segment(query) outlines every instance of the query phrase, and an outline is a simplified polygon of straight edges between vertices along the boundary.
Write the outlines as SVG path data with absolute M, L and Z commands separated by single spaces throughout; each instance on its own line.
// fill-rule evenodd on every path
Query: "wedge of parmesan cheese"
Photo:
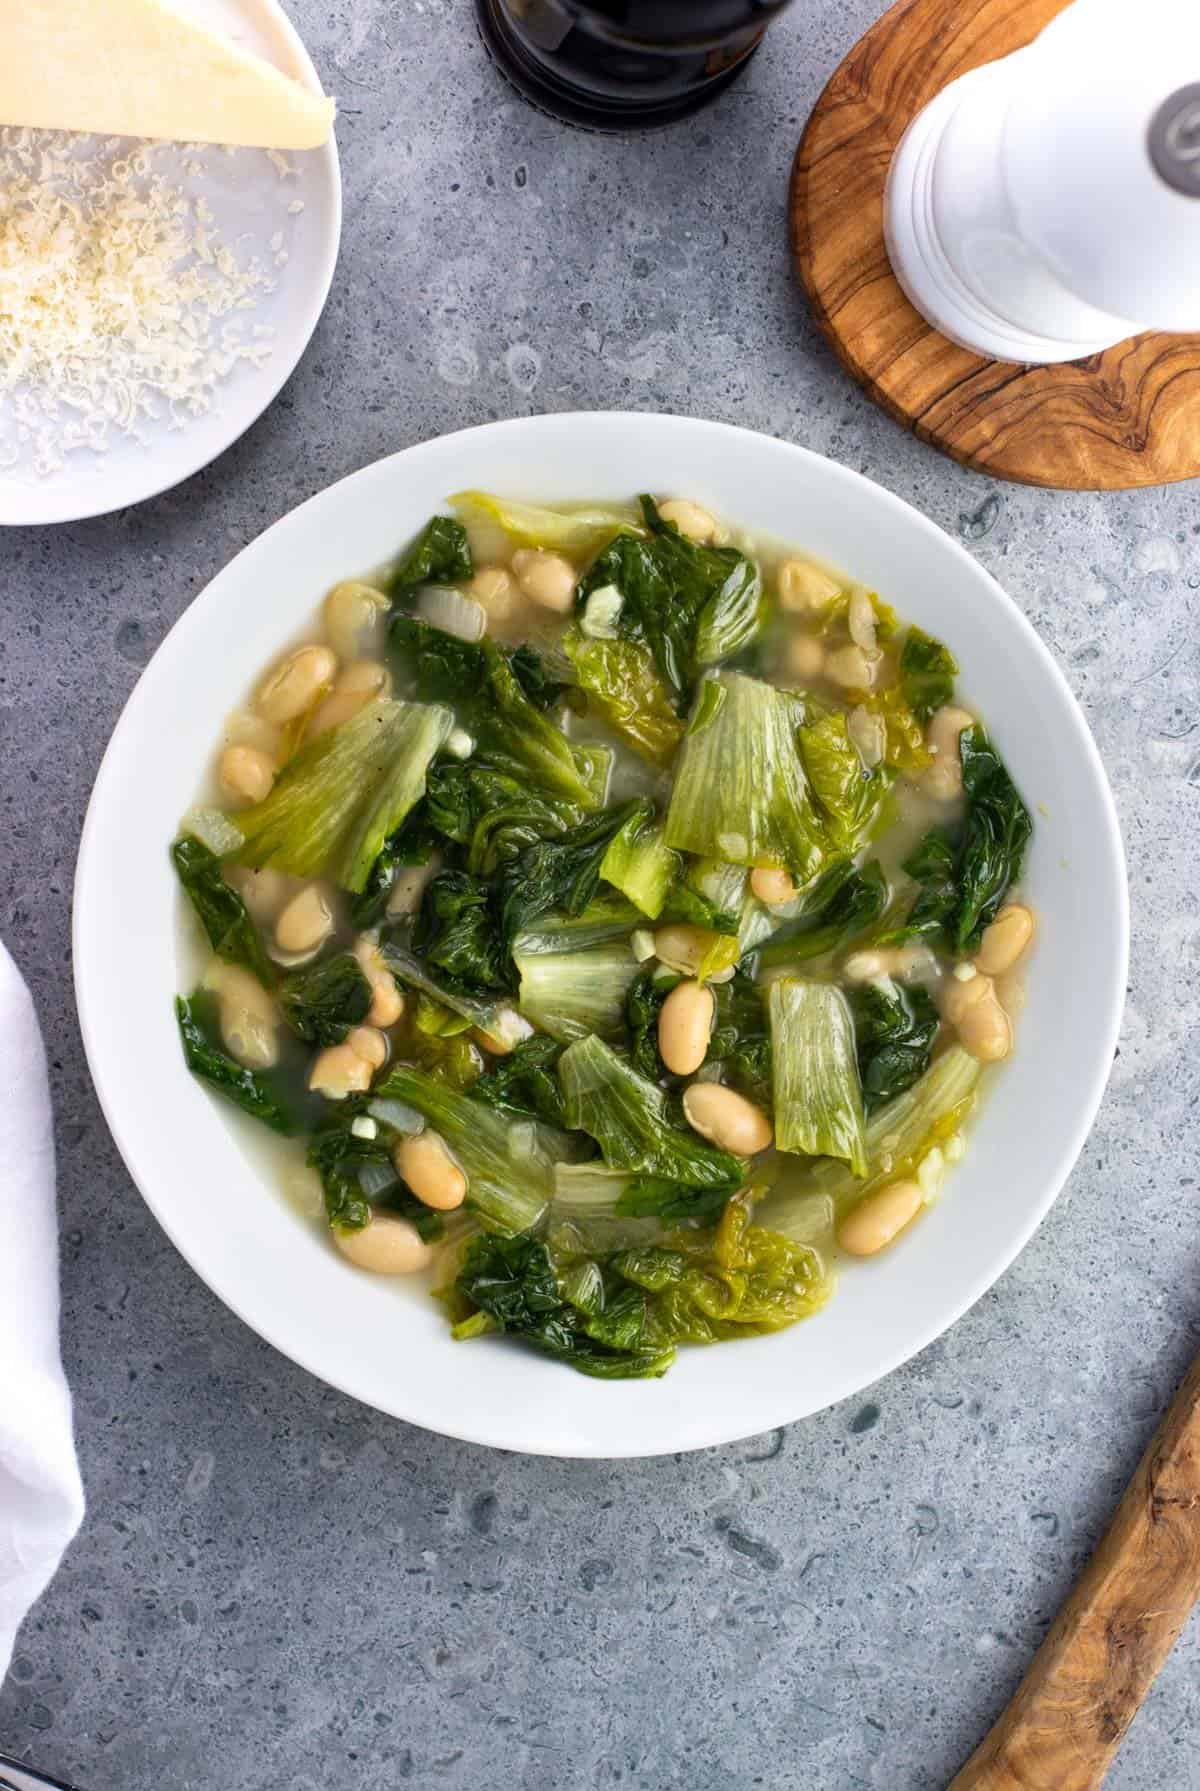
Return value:
M 333 122 L 334 102 L 309 90 L 274 67 L 181 15 L 167 0 L 0 0 L 0 124 L 279 149 L 313 149 L 327 140 Z

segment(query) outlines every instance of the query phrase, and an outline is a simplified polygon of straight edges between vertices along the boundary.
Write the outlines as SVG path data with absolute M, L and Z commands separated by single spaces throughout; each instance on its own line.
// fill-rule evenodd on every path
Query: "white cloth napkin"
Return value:
M 18 1627 L 51 1578 L 83 1517 L 83 1494 L 73 1440 L 70 1396 L 60 1360 L 57 1226 L 54 1152 L 46 1061 L 32 999 L 9 954 L 0 943 L 0 1682 L 7 1672 Z

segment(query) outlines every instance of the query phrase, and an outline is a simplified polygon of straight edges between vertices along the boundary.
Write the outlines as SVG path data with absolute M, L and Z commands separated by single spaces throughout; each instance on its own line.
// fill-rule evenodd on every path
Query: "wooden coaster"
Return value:
M 924 321 L 908 302 L 891 272 L 883 237 L 882 195 L 892 155 L 909 121 L 951 79 L 1028 44 L 1064 6 L 1067 0 L 899 0 L 853 49 L 822 92 L 797 151 L 789 190 L 792 255 L 815 317 L 842 364 L 890 415 L 928 442 L 975 470 L 1034 485 L 1078 489 L 1114 489 L 1168 483 L 1200 475 L 1200 335 L 1143 334 L 1095 356 L 1069 364 L 1026 366 L 983 359 L 955 345 Z

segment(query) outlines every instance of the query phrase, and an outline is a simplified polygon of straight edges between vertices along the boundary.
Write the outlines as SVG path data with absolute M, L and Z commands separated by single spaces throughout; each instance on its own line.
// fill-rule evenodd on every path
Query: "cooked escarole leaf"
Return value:
M 739 973 L 725 983 L 710 985 L 716 1012 L 705 1065 L 720 1065 L 722 1080 L 764 1108 L 770 1109 L 772 1097 L 771 1045 L 763 997 L 749 978 Z M 626 996 L 625 1022 L 631 1039 L 631 1057 L 634 1068 L 648 1080 L 676 1085 L 684 1080 L 668 1072 L 658 1049 L 657 1028 L 662 1005 L 681 977 L 661 969 L 643 971 L 632 981 Z
M 517 1000 L 522 1014 L 557 1040 L 568 1042 L 594 1034 L 607 1040 L 619 1040 L 624 1033 L 626 993 L 641 969 L 626 939 L 558 953 L 522 952 L 519 934 L 513 949 L 520 980 Z
M 919 985 L 909 988 L 887 979 L 851 990 L 849 999 L 855 1027 L 857 1053 L 864 1109 L 868 1117 L 912 1086 L 928 1069 L 940 1021 L 929 993 Z
M 661 768 L 669 764 L 683 736 L 684 726 L 676 712 L 670 692 L 659 676 L 651 650 L 643 641 L 629 638 L 591 638 L 574 626 L 565 632 L 561 645 L 571 663 L 577 685 L 586 695 L 590 705 L 615 734 L 652 764 Z
M 476 1337 L 490 1329 L 516 1336 L 549 1356 L 593 1377 L 615 1379 L 662 1375 L 673 1360 L 672 1348 L 642 1348 L 645 1321 L 645 1299 L 632 1288 L 614 1298 L 576 1278 L 578 1306 L 565 1298 L 546 1244 L 530 1236 L 502 1238 L 484 1236 L 470 1240 L 465 1250 L 452 1292 L 469 1315 L 455 1326 L 456 1338 Z
M 803 706 L 785 692 L 738 672 L 706 676 L 698 690 L 694 717 L 680 752 L 664 833 L 668 846 L 735 865 L 785 866 L 801 886 L 809 884 L 826 864 L 828 846 L 797 742 L 797 731 L 804 718 Z
M 449 764 L 442 761 L 431 770 L 421 818 L 426 828 L 434 835 L 466 848 L 468 869 L 474 876 L 488 876 L 537 840 L 563 832 L 583 819 L 584 810 L 576 803 L 544 793 L 524 779 L 478 764 Z
M 768 996 L 772 1048 L 776 1146 L 782 1151 L 843 1159 L 860 1176 L 866 1173 L 867 1163 L 862 1100 L 853 1020 L 844 994 L 836 986 L 795 978 L 781 978 L 771 985 Z
M 278 1133 L 291 1135 L 301 1128 L 301 1116 L 293 1109 L 285 1086 L 267 1073 L 250 1070 L 236 1061 L 221 1045 L 216 999 L 210 992 L 200 989 L 189 998 L 176 997 L 175 1010 L 188 1069 L 240 1109 Z
M 516 1149 L 518 1131 L 500 1111 L 439 1081 L 411 1065 L 400 1063 L 393 1065 L 375 1091 L 376 1099 L 396 1100 L 416 1109 L 429 1126 L 441 1135 L 461 1167 L 468 1181 L 467 1204 L 489 1229 L 512 1234 L 527 1230 L 539 1223 L 554 1187 L 551 1161 Z
M 842 1205 L 888 1182 L 911 1174 L 927 1151 L 956 1132 L 971 1109 L 983 1065 L 957 1044 L 943 1053 L 914 1085 L 874 1112 L 865 1127 L 866 1178 L 861 1180 L 847 1163 L 827 1158 L 795 1165 L 766 1193 L 757 1211 L 760 1222 L 786 1235 L 805 1235 L 813 1200 L 824 1198 Z
M 408 549 L 398 557 L 385 583 L 385 591 L 395 602 L 425 584 L 449 584 L 472 578 L 473 565 L 465 530 L 459 522 L 446 516 L 434 516 Z
M 585 1038 L 568 1047 L 557 1066 L 570 1128 L 586 1132 L 597 1141 L 608 1167 L 631 1172 L 634 1177 L 623 1197 L 620 1210 L 633 1214 L 654 1212 L 668 1216 L 691 1216 L 714 1210 L 743 1179 L 743 1166 L 737 1158 L 706 1144 L 696 1134 L 671 1120 L 663 1091 L 642 1076 L 597 1037 Z
M 951 935 L 958 951 L 972 950 L 1000 907 L 1010 887 L 1019 879 L 1032 826 L 1031 818 L 1007 770 L 983 728 L 978 724 L 961 732 L 959 746 L 967 811 L 964 837 L 958 867 L 960 897 Z
M 473 1026 L 487 1033 L 493 1021 L 498 998 L 496 994 L 485 996 L 468 994 L 449 977 L 437 976 L 411 951 L 407 934 L 402 928 L 395 936 L 384 936 L 380 949 L 383 963 L 399 982 L 415 990 L 429 1001 L 456 1016 L 462 1029 Z
M 531 1119 L 566 1130 L 566 1122 L 556 1064 L 564 1047 L 553 1038 L 539 1035 L 526 1039 L 505 1056 L 494 1059 L 473 1086 L 474 1098 L 514 1118 Z
M 539 840 L 502 868 L 496 882 L 498 911 L 505 936 L 511 942 L 519 932 L 529 930 L 539 918 L 553 911 L 580 916 L 597 895 L 602 865 L 610 842 L 621 829 L 638 817 L 649 818 L 653 807 L 645 798 L 635 798 L 607 809 L 554 838 Z
M 664 842 L 662 826 L 643 811 L 631 815 L 609 843 L 600 867 L 600 878 L 624 894 L 646 917 L 654 919 L 661 915 L 670 891 L 680 874 L 681 862 L 677 854 Z
M 832 711 L 799 728 L 800 749 L 810 785 L 829 834 L 841 850 L 850 853 L 856 852 L 876 824 L 891 781 L 884 769 L 868 770 L 848 735 L 846 715 L 839 711 Z
M 611 588 L 622 598 L 617 627 L 621 637 L 645 640 L 663 679 L 679 700 L 686 699 L 697 669 L 736 655 L 752 641 L 762 625 L 764 610 L 760 575 L 756 563 L 731 547 L 706 547 L 683 536 L 673 523 L 663 520 L 653 499 L 643 495 L 641 504 L 647 535 L 641 540 L 627 533 L 615 537 L 593 563 L 577 588 L 577 606 L 584 611 L 594 592 Z
M 400 1179 L 393 1162 L 392 1149 L 400 1134 L 384 1120 L 377 1121 L 373 1138 L 362 1137 L 352 1128 L 360 1113 L 340 1111 L 311 1136 L 305 1162 L 319 1172 L 323 1188 L 327 1218 L 340 1232 L 359 1229 L 368 1222 L 375 1207 L 408 1219 L 425 1241 L 434 1241 L 444 1236 L 446 1227 L 444 1217 L 417 1199 Z
M 268 987 L 274 983 L 279 971 L 264 949 L 255 926 L 241 897 L 225 880 L 218 857 L 195 837 L 183 835 L 171 847 L 172 864 L 216 954 L 226 961 L 244 966 Z
M 353 953 L 346 951 L 312 965 L 302 967 L 284 978 L 279 991 L 281 1008 L 286 1021 L 297 1036 L 310 1043 L 328 1045 L 342 1042 L 351 1028 L 364 1020 L 372 1004 L 372 990 L 363 968 Z
M 914 625 L 907 631 L 900 657 L 900 683 L 905 702 L 920 722 L 926 722 L 935 711 L 951 701 L 954 691 L 954 680 L 959 670 L 956 660 L 943 644 Z
M 586 759 L 582 764 L 562 731 L 528 694 L 530 675 L 528 649 L 509 654 L 490 641 L 468 642 L 404 613 L 394 615 L 389 627 L 389 649 L 399 680 L 424 702 L 453 702 L 479 753 L 495 767 L 519 777 L 532 778 L 548 793 L 588 809 L 599 806 Z
M 860 870 L 847 860 L 824 874 L 800 917 L 779 927 L 756 951 L 758 969 L 809 961 L 828 954 L 872 925 L 884 914 L 890 888 L 879 864 L 874 860 Z
M 425 792 L 427 767 L 454 727 L 454 716 L 448 708 L 380 699 L 367 704 L 359 713 L 301 749 L 285 766 L 266 800 L 237 815 L 244 842 L 234 855 L 235 861 L 261 868 L 268 865 L 300 877 L 326 875 L 352 893 L 362 893 L 383 846 Z
M 472 996 L 485 997 L 510 991 L 514 985 L 509 954 L 500 930 L 490 885 L 464 871 L 444 870 L 434 877 L 426 888 L 412 935 L 412 950 L 437 976 L 440 986 Z
M 557 509 L 527 504 L 472 489 L 454 494 L 450 501 L 469 527 L 483 523 L 499 528 L 514 546 L 548 549 L 578 559 L 596 553 L 619 531 L 636 530 L 639 517 L 631 507 L 619 505 L 594 505 Z
M 956 829 L 936 829 L 928 834 L 901 867 L 920 887 L 902 924 L 883 937 L 886 944 L 921 937 L 944 943 L 960 953 L 973 950 L 1021 873 L 1032 826 L 1031 818 L 1007 770 L 982 727 L 977 724 L 963 731 L 959 739 L 966 807 L 965 821 Z

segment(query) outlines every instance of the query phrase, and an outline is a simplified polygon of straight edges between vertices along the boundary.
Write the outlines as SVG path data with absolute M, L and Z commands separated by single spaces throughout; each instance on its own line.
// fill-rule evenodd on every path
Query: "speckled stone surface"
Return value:
M 1200 977 L 1200 505 L 1195 485 L 1115 497 L 1035 493 L 969 475 L 902 434 L 845 381 L 812 330 L 790 275 L 783 219 L 788 160 L 819 84 L 878 9 L 870 0 L 797 0 L 747 78 L 708 114 L 663 136 L 620 142 L 567 133 L 512 98 L 478 46 L 467 0 L 296 0 L 293 10 L 341 107 L 346 231 L 331 303 L 308 354 L 273 410 L 209 472 L 141 509 L 77 527 L 0 535 L 0 928 L 36 989 L 54 1069 L 64 1227 L 65 1343 L 90 1512 L 60 1576 L 25 1628 L 0 1703 L 0 1745 L 92 1791 L 380 1791 L 397 1787 L 730 1791 L 940 1791 L 1005 1701 L 1095 1539 L 1200 1336 L 1198 981 Z M 797 440 L 872 475 L 968 544 L 1035 621 L 1079 694 L 1113 778 L 1130 857 L 1135 935 L 1128 1011 L 1111 1090 L 1070 1187 L 1018 1263 L 956 1328 L 911 1365 L 842 1407 L 749 1444 L 623 1467 L 523 1459 L 440 1440 L 350 1404 L 274 1354 L 212 1297 L 168 1245 L 124 1173 L 93 1098 L 71 1002 L 68 912 L 77 835 L 103 744 L 142 666 L 174 618 L 227 559 L 266 524 L 330 481 L 399 446 L 472 422 L 541 410 L 624 405 L 721 417 Z M 1111 1773 L 1111 1791 L 1200 1788 L 1200 1631 L 1192 1624 Z

